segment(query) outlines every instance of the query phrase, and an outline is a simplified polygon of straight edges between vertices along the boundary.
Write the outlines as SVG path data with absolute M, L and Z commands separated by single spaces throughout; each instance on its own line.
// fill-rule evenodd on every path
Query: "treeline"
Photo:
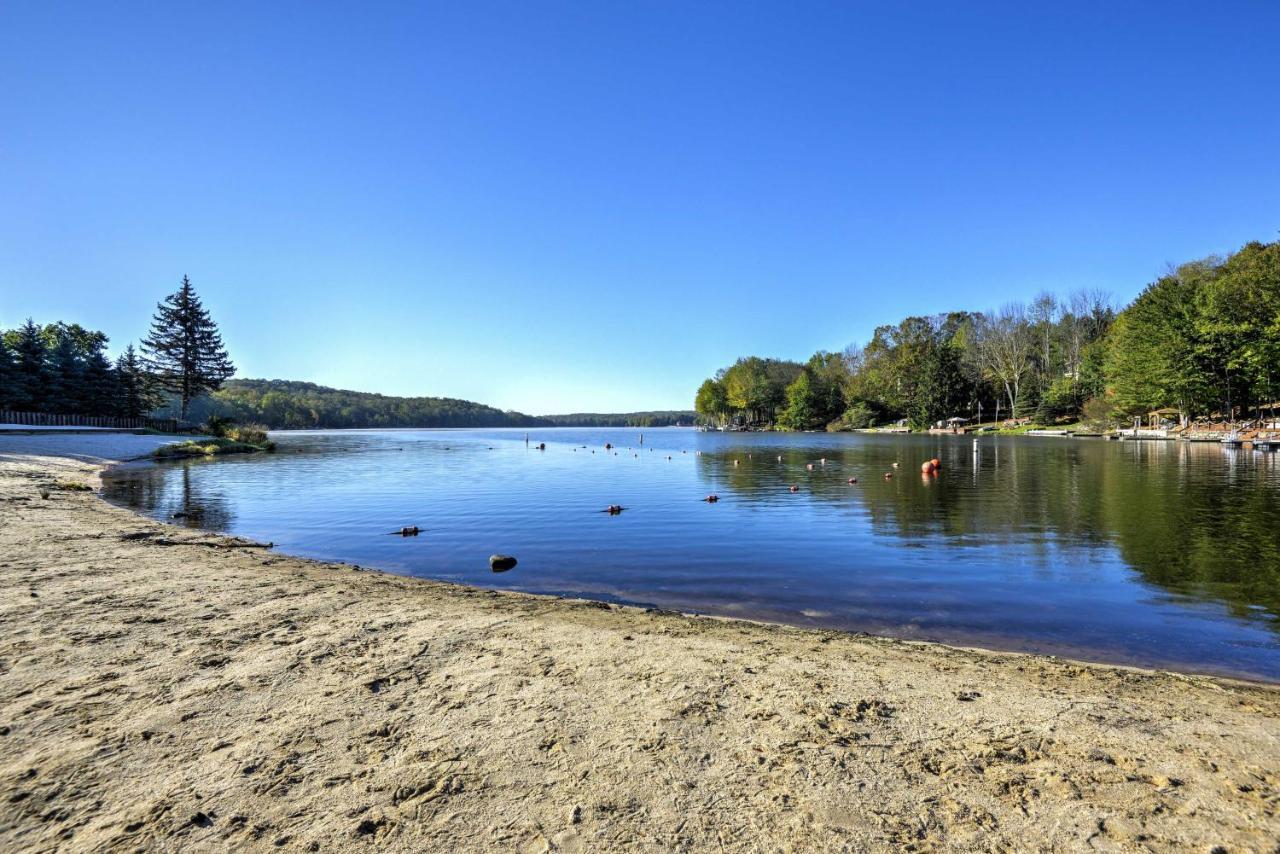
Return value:
M 54 323 L 40 325 L 29 319 L 21 327 L 0 332 L 0 410 L 61 414 L 90 414 L 134 418 L 146 416 L 162 401 L 163 393 L 131 344 L 113 363 L 105 351 L 109 340 L 103 332 L 86 329 L 78 324 Z
M 141 341 L 141 353 L 130 343 L 113 363 L 105 354 L 109 339 L 104 333 L 62 322 L 40 325 L 29 318 L 21 327 L 0 332 L 0 410 L 72 415 L 113 416 L 135 418 L 148 416 L 172 394 L 184 420 L 191 400 L 216 389 L 235 371 L 224 349 L 218 329 L 196 295 L 186 275 L 177 291 L 158 303 L 149 334 Z
M 401 397 L 337 389 L 306 382 L 281 380 L 239 379 L 227 381 L 220 390 L 195 402 L 192 415 L 202 422 L 212 417 L 243 423 L 260 423 L 274 429 L 418 428 L 608 426 L 658 427 L 679 423 L 692 423 L 696 414 L 690 411 L 661 411 L 618 414 L 596 414 L 588 413 L 537 417 L 459 399 L 432 397 Z
M 1225 259 L 1214 257 L 1180 266 L 1147 287 L 1132 304 L 1117 314 L 1105 295 L 1083 291 L 1062 299 L 1048 293 L 986 313 L 959 312 L 907 319 L 877 328 L 869 342 L 838 353 L 818 352 L 805 363 L 750 357 L 740 359 L 699 386 L 694 407 L 704 419 L 796 429 L 855 429 L 903 420 L 917 430 L 951 417 L 988 420 L 1012 417 L 1048 424 L 1082 417 L 1100 423 L 1170 406 L 1186 418 L 1201 416 L 1244 417 L 1276 401 L 1280 364 L 1280 244 L 1254 242 Z
M 662 427 L 694 424 L 697 414 L 690 410 L 665 410 L 614 414 L 598 413 L 574 413 L 570 414 L 541 416 L 538 420 L 547 426 L 586 427 Z
M 243 379 L 227 381 L 220 390 L 196 401 L 192 408 L 193 417 L 203 421 L 214 415 L 241 423 L 252 422 L 264 424 L 273 429 L 461 427 L 533 427 L 542 425 L 539 419 L 517 412 L 507 412 L 481 404 L 458 399 L 431 397 L 399 397 L 330 388 L 307 382 L 276 380 Z

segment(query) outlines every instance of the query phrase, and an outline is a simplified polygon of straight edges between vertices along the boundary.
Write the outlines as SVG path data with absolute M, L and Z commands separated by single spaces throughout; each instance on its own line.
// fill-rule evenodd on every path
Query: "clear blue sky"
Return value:
M 65 318 L 107 331 L 116 347 L 142 335 L 154 303 L 189 273 L 220 324 L 242 376 L 293 378 L 384 393 L 450 395 L 532 412 L 687 407 L 701 378 L 746 353 L 798 358 L 867 338 L 876 325 L 913 313 L 985 308 L 1044 289 L 1104 288 L 1126 301 L 1171 263 L 1278 237 L 1280 208 L 1280 3 L 981 3 L 316 3 L 109 3 L 0 0 L 0 325 Z

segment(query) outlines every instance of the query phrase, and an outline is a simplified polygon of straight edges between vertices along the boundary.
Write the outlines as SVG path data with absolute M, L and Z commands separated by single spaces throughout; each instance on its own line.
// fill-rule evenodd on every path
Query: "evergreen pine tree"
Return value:
M 134 347 L 130 343 L 115 363 L 116 393 L 116 411 L 121 417 L 135 418 L 146 417 L 161 404 L 163 396 L 157 388 L 154 379 L 146 370 Z
M 72 327 L 79 333 L 77 337 L 81 366 L 81 379 L 77 397 L 78 411 L 92 415 L 114 414 L 116 408 L 117 378 L 112 364 L 106 355 L 107 336 L 101 332 L 84 330 L 79 327 Z
M 0 330 L 0 411 L 12 408 L 14 397 L 14 370 L 12 356 L 6 343 L 4 333 Z
M 84 367 L 75 336 L 67 325 L 60 323 L 46 327 L 44 334 L 48 348 L 46 359 L 48 380 L 48 387 L 45 405 L 47 411 L 63 414 L 71 414 L 81 412 L 84 376 Z
M 13 391 L 12 408 L 18 411 L 46 411 L 45 407 L 48 396 L 48 380 L 47 349 L 43 330 L 30 319 L 12 335 L 13 363 L 13 374 L 12 387 Z
M 203 394 L 217 390 L 225 380 L 234 374 L 234 368 L 227 355 L 215 322 L 203 307 L 188 278 L 184 275 L 180 288 L 158 305 L 150 334 L 142 343 L 146 363 L 162 387 L 178 395 L 182 420 L 186 420 L 191 401 Z

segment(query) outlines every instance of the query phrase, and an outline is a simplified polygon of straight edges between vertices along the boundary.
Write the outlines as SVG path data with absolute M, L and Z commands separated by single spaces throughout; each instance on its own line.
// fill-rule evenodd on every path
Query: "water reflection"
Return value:
M 574 595 L 902 636 L 1280 679 L 1280 469 L 1275 455 L 1202 445 L 989 437 L 927 437 L 735 434 L 648 430 L 643 448 L 629 431 L 545 430 L 523 431 L 403 431 L 281 435 L 278 454 L 135 468 L 106 478 L 110 499 L 181 524 L 273 541 L 288 552 L 478 585 Z M 490 553 L 517 554 L 518 569 L 494 576 L 487 563 Z M 384 534 L 410 524 L 423 526 L 423 536 L 405 539 Z M 938 475 L 921 476 L 920 463 L 936 456 L 943 465 Z M 615 517 L 598 512 L 612 503 L 629 508 Z
M 224 532 L 233 530 L 235 518 L 231 502 L 224 493 L 210 482 L 193 476 L 193 467 L 215 464 L 211 461 L 195 459 L 173 464 L 167 477 L 130 476 L 131 467 L 123 467 L 108 482 L 108 494 L 112 501 L 136 508 L 146 508 L 148 514 L 183 527 Z M 153 467 L 147 465 L 145 471 L 153 471 Z
M 1018 544 L 1047 559 L 1064 542 L 1076 548 L 1115 545 L 1126 563 L 1148 581 L 1176 595 L 1217 600 L 1238 616 L 1256 618 L 1263 611 L 1278 619 L 1271 627 L 1280 630 L 1280 489 L 1280 455 L 1224 448 L 1207 443 L 1042 440 L 989 437 L 951 440 L 936 445 L 902 440 L 895 461 L 886 458 L 884 443 L 872 440 L 856 446 L 824 450 L 825 463 L 809 448 L 707 451 L 697 457 L 700 476 L 710 485 L 748 500 L 762 500 L 799 479 L 807 500 L 865 509 L 876 532 L 922 546 L 938 537 L 952 546 Z M 933 452 L 944 464 L 938 476 L 919 474 L 918 465 Z M 904 488 L 881 488 L 885 474 L 915 482 Z

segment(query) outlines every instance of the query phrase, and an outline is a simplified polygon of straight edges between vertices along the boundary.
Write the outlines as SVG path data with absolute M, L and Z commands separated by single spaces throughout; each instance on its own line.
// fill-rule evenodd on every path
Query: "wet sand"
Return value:
M 272 848 L 321 851 L 366 846 L 399 850 L 1112 850 L 1273 851 L 1280 835 L 1280 688 L 1238 682 L 712 619 L 454 586 L 292 558 L 250 543 L 156 524 L 66 485 L 94 485 L 102 463 L 149 451 L 161 437 L 0 435 L 0 850 Z

